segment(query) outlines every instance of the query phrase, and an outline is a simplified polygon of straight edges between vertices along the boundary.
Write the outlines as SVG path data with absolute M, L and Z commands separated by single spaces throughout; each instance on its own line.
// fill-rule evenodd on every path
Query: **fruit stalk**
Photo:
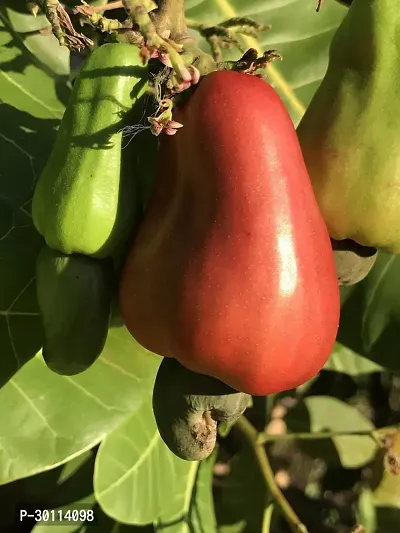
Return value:
M 282 513 L 286 519 L 290 527 L 294 533 L 307 533 L 307 528 L 301 521 L 293 509 L 276 483 L 274 478 L 274 474 L 269 460 L 263 444 L 258 441 L 259 435 L 257 431 L 245 416 L 241 416 L 236 423 L 235 426 L 242 434 L 251 448 L 257 460 L 261 472 L 268 488 L 276 502 L 279 506 Z

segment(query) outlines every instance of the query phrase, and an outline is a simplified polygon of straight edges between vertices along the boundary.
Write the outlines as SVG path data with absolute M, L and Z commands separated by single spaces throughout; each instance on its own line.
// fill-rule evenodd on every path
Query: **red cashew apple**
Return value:
M 233 71 L 218 71 L 204 77 L 193 95 L 174 115 L 174 119 L 184 125 L 173 138 L 162 133 L 157 177 L 153 195 L 127 258 L 120 284 L 120 308 L 125 323 L 134 338 L 147 349 L 163 356 L 175 358 L 190 370 L 216 378 L 237 390 L 254 395 L 266 395 L 296 387 L 311 378 L 323 367 L 334 345 L 339 319 L 339 293 L 333 254 L 328 233 L 314 196 L 292 121 L 278 95 L 269 84 L 257 77 Z

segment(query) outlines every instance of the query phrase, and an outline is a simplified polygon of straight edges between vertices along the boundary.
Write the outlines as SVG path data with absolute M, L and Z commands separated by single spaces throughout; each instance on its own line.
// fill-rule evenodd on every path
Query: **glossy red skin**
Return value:
M 326 362 L 334 345 L 339 319 L 339 295 L 336 271 L 328 233 L 315 199 L 291 119 L 276 92 L 264 80 L 242 73 L 223 71 L 206 76 L 185 107 L 173 116 L 185 126 L 172 137 L 162 136 L 158 174 L 154 194 L 124 268 L 120 289 L 120 308 L 126 325 L 134 338 L 148 350 L 167 357 L 174 357 L 191 370 L 215 377 L 236 389 L 254 395 L 265 395 L 296 387 L 314 376 Z

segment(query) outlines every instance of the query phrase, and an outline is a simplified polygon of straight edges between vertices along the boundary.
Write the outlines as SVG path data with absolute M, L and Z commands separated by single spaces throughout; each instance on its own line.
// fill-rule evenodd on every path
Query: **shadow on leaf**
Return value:
M 33 227 L 30 212 L 30 202 L 35 181 L 47 159 L 53 143 L 55 128 L 58 124 L 58 120 L 40 120 L 3 102 L 0 106 L 0 114 L 4 132 L 0 137 L 0 150 L 2 157 L 0 170 L 2 177 L 0 184 L 0 343 L 1 349 L 0 386 L 4 385 L 23 365 L 37 353 L 42 344 L 42 332 L 38 312 L 34 279 L 36 256 L 43 243 L 42 239 Z

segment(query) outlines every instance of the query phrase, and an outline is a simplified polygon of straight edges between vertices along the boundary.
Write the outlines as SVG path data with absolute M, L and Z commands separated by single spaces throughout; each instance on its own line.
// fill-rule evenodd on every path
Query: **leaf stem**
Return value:
M 268 488 L 294 533 L 307 533 L 307 528 L 301 521 L 287 500 L 278 486 L 274 478 L 274 474 L 265 449 L 263 444 L 259 443 L 259 434 L 252 424 L 248 420 L 245 416 L 241 416 L 235 426 L 241 431 L 247 442 L 251 447 L 256 458 Z

